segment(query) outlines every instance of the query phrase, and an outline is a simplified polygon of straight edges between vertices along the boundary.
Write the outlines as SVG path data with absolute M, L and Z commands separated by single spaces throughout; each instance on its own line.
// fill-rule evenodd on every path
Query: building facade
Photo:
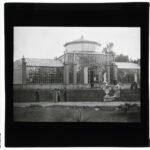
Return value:
M 62 87 L 71 85 L 75 88 L 80 87 L 90 87 L 91 83 L 93 83 L 98 86 L 103 82 L 107 82 L 112 85 L 114 81 L 117 81 L 127 83 L 135 81 L 136 82 L 140 82 L 140 67 L 138 64 L 128 63 L 116 63 L 113 55 L 109 54 L 100 53 L 100 44 L 94 41 L 85 40 L 82 36 L 80 39 L 64 44 L 65 50 L 63 55 L 55 59 L 47 59 L 23 58 L 14 62 L 14 84 L 19 85 L 47 85 L 59 85 Z M 125 76 L 131 76 L 127 81 Z

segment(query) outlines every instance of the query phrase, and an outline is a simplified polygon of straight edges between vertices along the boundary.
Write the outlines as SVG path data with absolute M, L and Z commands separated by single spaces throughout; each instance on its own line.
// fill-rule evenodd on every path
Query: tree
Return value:
M 111 42 L 105 45 L 107 46 L 103 48 L 102 52 L 106 54 L 110 54 L 114 56 L 115 56 L 115 53 L 112 49 L 114 45 L 114 43 L 111 43 Z
M 137 64 L 140 64 L 140 59 L 138 59 L 132 60 L 132 59 L 129 61 Z
M 108 52 L 112 51 L 112 49 L 114 45 L 114 43 L 111 43 L 111 42 L 106 45 L 106 46 L 108 50 Z
M 127 55 L 119 54 L 121 55 L 117 55 L 115 58 L 115 61 L 118 62 L 129 62 L 129 57 Z

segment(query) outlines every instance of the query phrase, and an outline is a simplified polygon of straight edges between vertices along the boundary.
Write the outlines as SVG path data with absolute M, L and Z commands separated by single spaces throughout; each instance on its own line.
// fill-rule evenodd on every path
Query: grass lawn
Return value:
M 116 108 L 111 107 L 107 108 L 103 107 L 98 108 L 84 107 L 75 107 L 61 106 L 41 107 L 35 106 L 33 107 L 28 107 L 22 108 L 18 107 L 14 107 L 14 121 L 33 122 L 140 122 L 140 110 L 136 109 L 133 109 L 125 113 L 122 111 L 114 109 Z

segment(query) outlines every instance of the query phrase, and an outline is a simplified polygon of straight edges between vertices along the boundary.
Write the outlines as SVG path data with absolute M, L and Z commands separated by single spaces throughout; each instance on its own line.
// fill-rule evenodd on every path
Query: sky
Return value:
M 14 60 L 22 58 L 23 56 L 26 58 L 46 58 L 53 59 L 60 56 L 64 53 L 65 49 L 64 44 L 71 41 L 81 38 L 81 36 L 85 36 L 83 37 L 88 40 L 95 41 L 101 44 L 101 46 L 99 52 L 101 52 L 104 47 L 110 42 L 114 43 L 113 51 L 117 54 L 122 54 L 127 55 L 130 57 L 128 58 L 136 59 L 140 58 L 140 28 L 136 27 L 14 27 Z

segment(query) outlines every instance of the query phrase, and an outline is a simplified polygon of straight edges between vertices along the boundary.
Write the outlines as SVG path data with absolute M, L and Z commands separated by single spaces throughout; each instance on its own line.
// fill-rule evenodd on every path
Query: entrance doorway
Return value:
M 94 71 L 92 70 L 90 70 L 90 83 L 93 83 L 94 81 Z

